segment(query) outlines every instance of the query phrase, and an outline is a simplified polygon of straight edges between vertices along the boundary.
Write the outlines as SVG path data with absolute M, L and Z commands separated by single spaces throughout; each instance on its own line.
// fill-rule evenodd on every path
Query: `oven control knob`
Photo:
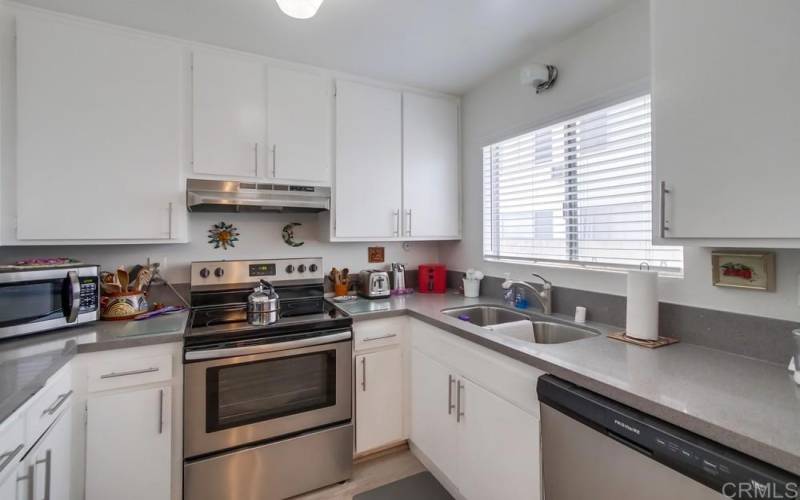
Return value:
M 224 269 L 220 267 L 217 267 L 214 272 L 214 274 L 217 278 L 221 278 L 224 274 Z
M 317 271 L 318 270 L 318 266 L 315 264 L 311 264 L 309 267 L 309 271 L 313 273 Z
M 304 264 L 300 264 L 298 267 L 298 272 L 303 273 L 306 271 L 306 266 Z
M 201 277 L 205 279 L 206 277 L 207 279 L 210 274 L 210 273 L 209 269 L 205 268 L 202 268 L 199 273 Z
M 295 269 L 293 265 L 290 264 L 286 266 L 285 271 L 290 274 L 294 272 Z

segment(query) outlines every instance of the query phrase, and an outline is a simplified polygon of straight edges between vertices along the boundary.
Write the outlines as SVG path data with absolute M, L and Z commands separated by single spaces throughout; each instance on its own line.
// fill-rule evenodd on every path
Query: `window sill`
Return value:
M 564 262 L 544 261 L 527 260 L 521 259 L 499 258 L 488 256 L 482 256 L 485 262 L 520 265 L 532 267 L 543 267 L 608 273 L 625 274 L 631 270 L 639 270 L 635 267 L 622 267 L 584 264 Z M 658 270 L 659 277 L 664 278 L 683 279 L 684 275 L 683 271 L 668 271 Z

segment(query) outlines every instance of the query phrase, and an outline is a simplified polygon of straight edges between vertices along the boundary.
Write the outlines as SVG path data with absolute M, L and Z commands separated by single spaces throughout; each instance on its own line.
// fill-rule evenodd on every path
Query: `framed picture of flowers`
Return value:
M 765 291 L 775 291 L 775 254 L 771 252 L 735 251 L 713 251 L 712 255 L 713 285 L 721 287 L 728 287 L 741 288 Z

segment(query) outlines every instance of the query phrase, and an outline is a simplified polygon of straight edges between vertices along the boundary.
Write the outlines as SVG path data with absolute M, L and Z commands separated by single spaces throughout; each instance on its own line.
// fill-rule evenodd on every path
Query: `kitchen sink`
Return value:
M 538 344 L 556 344 L 575 341 L 597 336 L 601 334 L 593 329 L 553 319 L 539 313 L 524 313 L 500 306 L 473 306 L 444 309 L 442 313 L 482 327 L 529 319 L 533 325 L 533 332 L 510 329 L 492 332 L 498 335 L 504 335 L 528 342 L 534 342 Z
M 474 324 L 481 327 L 523 320 L 531 320 L 529 315 L 499 306 L 469 306 L 446 309 L 442 310 L 442 313 Z
M 569 342 L 593 337 L 600 334 L 588 329 L 567 324 L 547 321 L 533 321 L 533 335 L 537 344 L 555 344 Z M 513 332 L 502 332 L 502 334 L 506 334 L 520 340 L 531 342 L 530 334 L 524 335 L 518 335 Z

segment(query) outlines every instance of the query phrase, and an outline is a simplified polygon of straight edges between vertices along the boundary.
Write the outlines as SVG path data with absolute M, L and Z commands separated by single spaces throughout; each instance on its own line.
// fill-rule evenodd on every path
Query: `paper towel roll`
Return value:
M 658 340 L 658 288 L 657 273 L 650 271 L 629 271 L 627 281 L 627 303 L 626 326 L 626 335 L 634 338 L 646 340 Z

